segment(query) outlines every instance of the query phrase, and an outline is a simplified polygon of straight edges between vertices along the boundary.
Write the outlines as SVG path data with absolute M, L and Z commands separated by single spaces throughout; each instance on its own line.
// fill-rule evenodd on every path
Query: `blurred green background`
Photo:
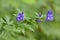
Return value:
M 0 0 L 0 40 L 60 40 L 60 0 Z M 54 20 L 55 21 L 45 22 L 44 22 L 46 18 L 46 13 L 47 15 L 48 10 L 53 10 Z M 19 11 L 20 11 L 24 12 L 25 16 L 25 18 L 23 22 L 17 22 L 16 20 L 16 16 L 17 16 Z M 35 16 L 39 13 L 42 13 L 43 17 L 39 20 L 43 20 L 38 24 L 36 23 L 35 20 L 37 16 Z

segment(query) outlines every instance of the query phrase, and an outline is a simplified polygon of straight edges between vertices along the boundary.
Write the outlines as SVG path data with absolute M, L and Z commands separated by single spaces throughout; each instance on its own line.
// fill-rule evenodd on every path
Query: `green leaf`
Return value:
M 25 28 L 34 32 L 34 30 L 32 26 L 28 24 L 25 23 L 23 24 Z

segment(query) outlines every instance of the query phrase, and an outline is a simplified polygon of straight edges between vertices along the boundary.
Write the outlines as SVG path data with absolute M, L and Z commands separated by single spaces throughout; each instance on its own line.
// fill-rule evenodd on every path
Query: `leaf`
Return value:
M 5 40 L 15 40 L 15 38 L 13 38 L 9 32 L 5 31 L 4 32 L 0 37 L 4 39 Z
M 26 29 L 22 28 L 21 32 L 25 35 L 25 30 Z
M 34 32 L 34 30 L 32 26 L 28 24 L 25 23 L 23 24 L 25 28 Z

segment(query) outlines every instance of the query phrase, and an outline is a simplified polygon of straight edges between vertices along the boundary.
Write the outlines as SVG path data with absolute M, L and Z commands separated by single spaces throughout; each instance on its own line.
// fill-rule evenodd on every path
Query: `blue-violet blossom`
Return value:
M 47 14 L 46 21 L 52 21 L 54 19 L 53 14 L 53 13 L 50 9 Z
M 19 13 L 16 18 L 17 21 L 23 21 L 24 19 L 24 13 L 22 12 L 23 13 Z

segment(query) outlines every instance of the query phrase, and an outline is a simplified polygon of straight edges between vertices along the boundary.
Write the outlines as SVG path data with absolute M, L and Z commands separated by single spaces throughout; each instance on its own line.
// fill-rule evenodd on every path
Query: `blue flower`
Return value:
M 43 15 L 39 14 L 37 15 L 40 17 Z
M 47 14 L 46 21 L 52 21 L 54 19 L 53 14 L 53 13 L 50 9 Z
M 36 18 L 36 22 L 39 23 L 40 23 L 40 22 L 39 18 Z
M 41 13 L 38 13 L 36 20 L 37 23 L 40 23 L 40 19 L 42 15 Z
M 40 13 L 38 13 L 38 17 L 41 17 L 43 15 Z
M 24 13 L 22 12 L 21 14 L 20 12 L 16 18 L 17 21 L 23 21 L 24 19 Z

